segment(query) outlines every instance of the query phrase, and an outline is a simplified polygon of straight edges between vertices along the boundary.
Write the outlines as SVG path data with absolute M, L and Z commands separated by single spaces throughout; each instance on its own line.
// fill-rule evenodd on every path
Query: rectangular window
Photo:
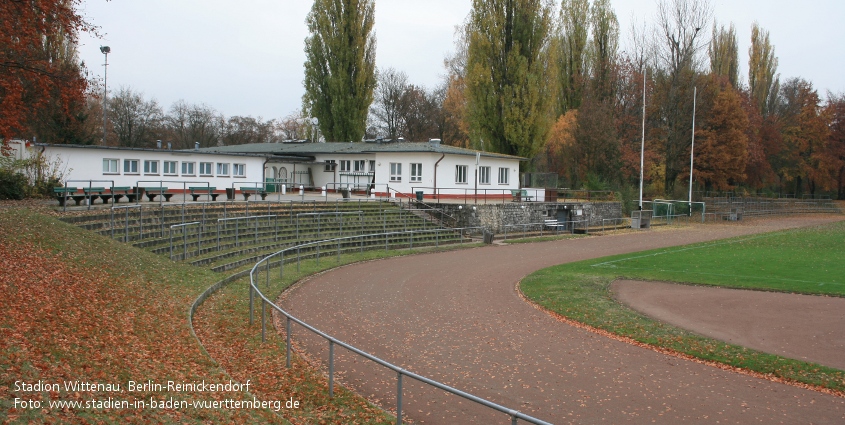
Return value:
M 139 172 L 139 160 L 131 159 L 127 159 L 125 160 L 124 161 L 124 174 L 138 174 Z
M 119 174 L 118 165 L 118 159 L 103 159 L 103 174 Z
M 236 177 L 245 177 L 245 164 L 233 164 L 233 176 Z
M 499 170 L 498 184 L 509 184 L 509 168 L 504 167 L 500 167 Z
M 191 176 L 195 175 L 195 162 L 182 162 L 182 167 L 181 174 L 184 176 Z
M 354 161 L 354 171 L 357 172 L 362 172 L 360 173 L 366 172 L 366 160 L 358 160 Z
M 175 161 L 164 161 L 163 164 L 163 173 L 166 175 L 176 175 L 177 173 L 177 162 Z
M 325 167 L 324 171 L 329 172 L 331 172 L 335 171 L 337 165 L 335 160 L 326 160 L 325 163 Z
M 393 182 L 401 182 L 402 169 L 401 165 L 403 164 L 399 163 L 390 163 L 390 181 Z
M 159 161 L 155 161 L 145 160 L 144 163 L 144 174 L 153 175 L 158 175 L 159 173 Z
M 199 174 L 202 176 L 211 176 L 212 174 L 212 169 L 213 163 L 209 162 L 200 162 L 199 165 Z
M 410 165 L 411 169 L 410 174 L 410 182 L 422 182 L 422 163 L 411 163 Z
M 479 184 L 490 184 L 490 180 L 491 168 L 488 166 L 482 166 L 480 167 L 479 168 Z
M 374 160 L 369 160 L 369 170 L 367 170 L 371 173 L 374 173 L 375 171 L 376 165 L 376 161 Z
M 349 172 L 350 170 L 350 160 L 340 160 L 340 171 L 343 172 Z
M 457 165 L 456 168 L 455 184 L 466 184 L 467 182 L 467 174 L 468 166 L 466 165 Z
M 228 176 L 229 174 L 229 164 L 227 163 L 217 163 L 217 175 L 220 176 Z

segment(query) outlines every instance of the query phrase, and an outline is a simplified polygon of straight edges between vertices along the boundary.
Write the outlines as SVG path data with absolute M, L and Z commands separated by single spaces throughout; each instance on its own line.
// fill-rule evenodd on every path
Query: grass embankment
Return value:
M 845 221 L 811 228 L 792 230 L 761 235 L 740 237 L 726 240 L 603 258 L 553 267 L 533 273 L 522 281 L 521 288 L 525 295 L 543 307 L 573 320 L 654 346 L 668 349 L 702 359 L 785 379 L 845 392 L 845 371 L 764 353 L 696 335 L 692 333 L 651 319 L 620 304 L 613 299 L 609 289 L 611 282 L 619 278 L 670 281 L 738 288 L 839 296 L 845 296 L 845 265 L 841 262 L 845 255 Z
M 229 383 L 229 378 L 203 353 L 190 332 L 186 318 L 187 306 L 218 276 L 205 270 L 177 265 L 162 258 L 98 236 L 43 215 L 22 209 L 0 210 L 0 322 L 0 422 L 21 423 L 46 422 L 121 423 L 181 423 L 282 422 L 281 418 L 268 409 L 241 409 L 151 408 L 151 401 L 252 400 L 252 396 L 243 392 L 184 392 L 167 390 L 167 381 L 188 382 Z M 65 381 L 118 385 L 123 392 L 64 390 Z M 50 401 L 93 402 L 96 407 L 50 407 Z M 129 393 L 129 380 L 141 383 L 151 382 L 165 386 Z M 131 403 L 129 408 L 107 408 L 109 401 Z M 59 390 L 39 390 L 38 385 L 59 385 Z M 15 398 L 27 402 L 29 408 L 15 407 Z M 137 401 L 144 401 L 144 408 L 133 405 Z

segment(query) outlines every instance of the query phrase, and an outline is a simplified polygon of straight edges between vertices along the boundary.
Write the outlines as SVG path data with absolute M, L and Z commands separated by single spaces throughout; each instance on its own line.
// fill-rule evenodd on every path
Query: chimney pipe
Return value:
M 156 143 L 156 147 L 157 149 L 161 149 L 162 147 L 162 142 L 161 140 L 157 140 Z
M 170 150 L 172 149 L 172 144 L 171 142 L 167 142 L 167 149 Z
M 199 142 L 195 142 L 195 150 L 198 150 L 200 146 L 200 143 Z

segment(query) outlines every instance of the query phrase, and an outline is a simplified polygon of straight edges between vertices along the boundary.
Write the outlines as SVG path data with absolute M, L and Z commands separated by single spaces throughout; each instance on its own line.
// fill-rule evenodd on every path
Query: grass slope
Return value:
M 741 237 L 715 242 L 615 256 L 557 266 L 535 272 L 522 281 L 521 288 L 526 296 L 545 308 L 576 321 L 651 345 L 672 350 L 699 358 L 807 384 L 819 386 L 845 392 L 845 372 L 839 370 L 756 351 L 707 338 L 655 321 L 616 302 L 610 294 L 609 285 L 617 278 L 675 281 L 731 287 L 844 296 L 843 278 L 845 269 L 841 259 L 845 257 L 845 221 L 811 228 L 791 230 L 749 237 Z
M 193 408 L 161 409 L 150 407 L 150 401 L 252 400 L 252 396 L 242 392 L 127 391 L 128 380 L 167 385 L 167 381 L 225 383 L 231 379 L 204 355 L 190 332 L 186 318 L 187 306 L 218 276 L 208 271 L 179 265 L 63 223 L 52 218 L 22 209 L 0 210 L 0 304 L 3 314 L 0 318 L 0 423 L 47 423 L 225 423 L 284 422 L 269 409 L 197 409 Z M 36 384 L 51 384 L 73 381 L 119 385 L 124 392 L 90 391 L 26 391 L 21 382 Z M 146 401 L 146 408 L 50 408 L 49 401 L 76 401 L 109 400 Z M 41 408 L 15 408 L 15 398 L 41 404 Z

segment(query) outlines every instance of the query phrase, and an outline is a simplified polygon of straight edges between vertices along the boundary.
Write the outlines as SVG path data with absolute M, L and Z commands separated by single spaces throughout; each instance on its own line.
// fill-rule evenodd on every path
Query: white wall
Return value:
M 52 161 L 60 162 L 60 170 L 64 172 L 65 180 L 73 180 L 68 183 L 69 187 L 88 187 L 88 180 L 100 180 L 91 183 L 91 187 L 104 187 L 115 186 L 163 186 L 174 192 L 180 192 L 183 187 L 203 186 L 207 183 L 221 192 L 226 188 L 246 186 L 255 186 L 255 182 L 263 182 L 264 173 L 263 168 L 265 159 L 261 157 L 203 153 L 196 153 L 188 151 L 117 149 L 91 147 L 79 148 L 51 145 L 49 146 L 33 146 L 29 148 L 31 154 L 36 155 L 40 153 Z M 117 160 L 117 170 L 113 173 L 104 171 L 104 159 Z M 164 174 L 164 161 L 176 162 L 176 174 Z M 182 162 L 194 162 L 193 175 L 182 174 Z M 125 160 L 137 160 L 137 172 L 125 171 Z M 211 175 L 200 175 L 200 163 L 212 163 Z M 156 162 L 158 172 L 145 172 L 145 161 Z M 244 164 L 244 176 L 234 176 L 234 164 Z M 228 175 L 218 175 L 218 164 L 227 164 Z
M 478 167 L 475 156 L 446 154 L 436 167 L 437 178 L 436 185 L 438 195 L 474 196 L 477 188 L 477 196 L 510 196 L 510 190 L 518 188 L 519 161 L 508 159 L 481 156 Z M 435 194 L 435 165 L 442 155 L 435 153 L 376 153 L 377 164 L 376 173 L 377 190 L 381 191 L 385 184 L 393 190 L 410 195 L 417 191 L 423 191 L 426 196 Z M 477 168 L 486 166 L 490 168 L 490 179 L 488 184 L 475 184 Z M 401 182 L 390 181 L 390 163 L 398 163 L 402 164 Z M 422 164 L 422 174 L 420 182 L 411 182 L 411 163 L 417 163 Z M 456 169 L 458 165 L 466 166 L 467 174 L 466 183 L 456 183 Z M 498 179 L 499 168 L 507 168 L 509 180 L 507 184 L 499 184 Z

